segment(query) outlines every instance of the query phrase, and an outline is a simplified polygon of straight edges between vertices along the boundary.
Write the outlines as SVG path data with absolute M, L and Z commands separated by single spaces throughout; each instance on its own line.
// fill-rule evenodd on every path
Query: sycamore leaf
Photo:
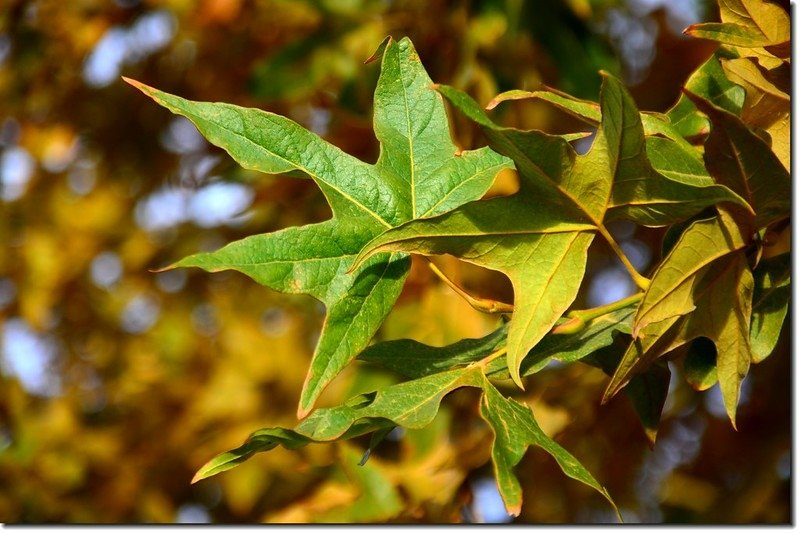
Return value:
M 313 442 L 324 442 L 347 439 L 397 425 L 407 428 L 420 428 L 427 425 L 434 419 L 444 396 L 459 387 L 473 387 L 483 389 L 484 393 L 480 413 L 489 423 L 496 435 L 492 453 L 499 487 L 509 513 L 518 514 L 522 498 L 519 484 L 511 470 L 519 461 L 529 445 L 536 445 L 553 456 L 567 475 L 595 489 L 614 504 L 607 492 L 575 458 L 544 434 L 536 423 L 529 408 L 502 397 L 484 375 L 479 364 L 435 374 L 388 387 L 377 392 L 356 396 L 341 406 L 316 409 L 293 429 L 271 428 L 256 431 L 238 448 L 218 455 L 201 468 L 193 478 L 195 482 L 233 468 L 256 453 L 270 450 L 280 445 L 288 449 L 297 449 Z M 358 456 L 354 452 L 348 457 L 354 466 L 358 462 Z
M 538 372 L 553 360 L 568 363 L 579 361 L 595 366 L 612 375 L 620 359 L 620 354 L 601 354 L 602 350 L 612 344 L 619 333 L 630 334 L 635 304 L 630 305 L 593 319 L 580 331 L 570 334 L 548 334 L 526 355 L 521 365 L 521 375 L 527 376 Z M 507 322 L 490 334 L 480 339 L 465 339 L 444 347 L 435 347 L 407 339 L 383 342 L 372 346 L 363 352 L 358 359 L 381 365 L 408 377 L 416 378 L 432 374 L 455 366 L 466 365 L 479 361 L 504 346 L 508 328 Z M 645 374 L 634 376 L 625 391 L 632 401 L 650 442 L 654 443 L 661 411 L 666 399 L 670 375 L 667 368 L 655 364 Z M 485 374 L 492 379 L 506 379 L 510 378 L 507 366 L 502 360 L 496 359 L 487 365 Z M 567 318 L 558 323 L 568 322 Z
M 595 230 L 611 239 L 602 222 L 608 204 L 617 163 L 626 157 L 619 106 L 624 90 L 622 83 L 605 74 L 601 92 L 601 107 L 604 113 L 600 128 L 588 153 L 580 157 L 563 138 L 536 131 L 522 131 L 495 125 L 470 96 L 448 87 L 440 86 L 440 92 L 459 110 L 481 126 L 493 149 L 514 159 L 520 178 L 520 191 L 515 195 L 467 204 L 443 216 L 415 221 L 385 232 L 366 246 L 357 259 L 357 264 L 373 254 L 392 250 L 431 255 L 449 253 L 465 260 L 506 274 L 511 281 L 515 293 L 514 311 L 509 328 L 506 359 L 511 378 L 521 387 L 520 365 L 527 352 L 540 341 L 574 300 L 584 274 L 587 250 Z
M 464 339 L 444 347 L 436 347 L 408 339 L 381 342 L 371 346 L 358 356 L 358 360 L 376 364 L 410 378 L 424 377 L 457 366 L 467 365 L 478 361 L 505 347 L 509 323 L 504 323 L 498 329 L 480 339 Z M 548 334 L 528 352 L 521 365 L 521 374 L 527 376 L 537 372 L 546 366 L 553 359 L 566 363 L 582 360 L 594 352 L 611 344 L 617 333 L 630 333 L 634 308 L 633 304 L 595 318 L 579 331 L 571 334 Z M 487 365 L 486 375 L 494 379 L 509 379 L 508 367 L 498 358 Z M 558 322 L 567 322 L 567 318 Z
M 496 482 L 508 513 L 515 516 L 520 514 L 522 503 L 522 492 L 519 482 L 513 472 L 513 468 L 520 462 L 529 446 L 534 445 L 542 449 L 553 457 L 566 475 L 593 488 L 605 497 L 619 514 L 617 507 L 604 487 L 598 483 L 578 460 L 544 433 L 537 423 L 530 408 L 511 399 L 503 397 L 487 379 L 484 385 L 484 393 L 482 398 L 480 411 L 482 416 L 490 426 L 495 436 L 492 448 L 492 457 Z
M 746 96 L 741 115 L 742 120 L 752 127 L 766 129 L 789 113 L 790 109 L 790 96 L 769 78 L 769 72 L 759 66 L 757 62 L 750 58 L 738 58 L 727 60 L 722 60 L 722 66 L 727 76 L 730 80 L 743 87 L 746 92 Z
M 762 361 L 771 354 L 777 344 L 784 320 L 787 314 L 791 292 L 791 265 L 790 254 L 786 253 L 770 258 L 762 260 L 754 272 L 754 291 L 752 309 L 752 315 L 749 334 L 752 353 L 752 362 L 757 363 Z
M 791 180 L 788 172 L 767 144 L 744 124 L 740 118 L 691 93 L 686 93 L 698 108 L 708 116 L 712 124 L 712 130 L 705 144 L 704 160 L 709 171 L 718 183 L 725 185 L 746 200 L 756 213 L 752 220 L 755 231 L 790 215 Z
M 614 218 L 625 217 L 644 225 L 657 226 L 669 224 L 685 219 L 703 208 L 726 200 L 747 207 L 746 201 L 726 187 L 716 184 L 704 167 L 700 152 L 685 141 L 669 124 L 669 120 L 659 115 L 639 112 L 632 97 L 622 88 L 615 103 L 608 102 L 606 112 L 622 120 L 620 155 L 607 216 L 609 220 Z M 601 117 L 600 106 L 596 103 L 577 99 L 551 89 L 547 91 L 530 92 L 515 90 L 500 94 L 487 107 L 492 108 L 503 101 L 527 98 L 535 98 L 547 101 L 575 117 L 595 126 L 599 124 Z
M 742 121 L 752 127 L 765 130 L 770 136 L 771 148 L 783 165 L 789 171 L 790 151 L 790 134 L 788 126 L 790 115 L 790 98 L 783 86 L 788 84 L 783 67 L 767 71 L 751 58 L 723 59 L 723 67 L 728 78 L 746 89 L 746 97 L 744 107 L 741 114 Z
M 632 305 L 611 312 L 596 318 L 588 323 L 582 330 L 572 334 L 548 334 L 531 350 L 523 360 L 521 367 L 521 373 L 525 376 L 531 375 L 541 370 L 554 359 L 562 363 L 569 363 L 581 361 L 597 366 L 593 361 L 589 361 L 591 355 L 601 349 L 612 344 L 615 338 L 619 333 L 630 334 L 633 315 L 636 306 Z M 496 369 L 491 364 L 487 370 L 487 375 L 493 378 L 501 378 L 500 369 L 507 375 L 507 368 Z
M 699 220 L 691 224 L 656 270 L 640 304 L 634 319 L 633 336 L 638 337 L 641 330 L 650 324 L 687 314 L 694 310 L 693 293 L 694 286 L 701 276 L 715 260 L 744 248 L 745 242 L 737 225 L 725 211 L 720 211 L 719 216 L 712 219 Z
M 379 391 L 354 397 L 341 406 L 316 409 L 293 429 L 269 428 L 256 431 L 240 447 L 217 456 L 203 466 L 194 477 L 193 482 L 206 478 L 233 468 L 256 453 L 270 450 L 280 445 L 288 449 L 296 449 L 313 442 L 324 442 L 350 438 L 397 425 L 409 428 L 420 428 L 430 423 L 436 415 L 442 398 L 451 391 L 464 386 L 481 387 L 484 379 L 480 368 L 476 367 L 452 370 L 391 386 Z
M 685 33 L 697 37 L 705 38 L 740 47 L 763 47 L 784 45 L 791 38 L 790 21 L 788 14 L 781 6 L 765 0 L 719 0 L 721 23 L 707 23 L 695 24 L 686 29 Z
M 379 50 L 384 58 L 375 95 L 374 129 L 382 148 L 377 164 L 371 166 L 347 154 L 287 118 L 262 111 L 218 103 L 192 102 L 128 80 L 162 106 L 191 120 L 210 142 L 223 148 L 243 167 L 267 173 L 301 172 L 313 179 L 325 194 L 334 216 L 326 222 L 245 238 L 212 253 L 199 253 L 177 262 L 172 267 L 199 267 L 209 271 L 234 269 L 277 291 L 312 295 L 324 303 L 328 313 L 301 394 L 298 417 L 306 416 L 324 387 L 366 346 L 398 297 L 411 262 L 403 254 L 385 254 L 374 257 L 356 272 L 348 272 L 357 253 L 366 243 L 386 229 L 417 217 L 438 215 L 483 195 L 499 170 L 510 167 L 510 161 L 487 148 L 461 153 L 452 141 L 441 96 L 431 89 L 431 82 L 408 38 L 398 42 L 386 40 Z
M 720 63 L 720 52 L 718 51 L 691 74 L 684 86 L 685 90 L 694 94 L 701 96 L 719 107 L 737 115 L 741 112 L 745 99 L 745 90 L 728 79 Z M 709 132 L 709 120 L 698 111 L 696 107 L 688 97 L 682 93 L 677 102 L 667 113 L 673 128 L 686 138 L 694 138 Z
M 629 383 L 625 390 L 626 395 L 630 398 L 651 448 L 655 446 L 661 416 L 669 391 L 669 386 L 671 378 L 671 373 L 666 362 L 659 361 L 652 365 L 644 372 L 635 376 Z
M 358 356 L 358 360 L 374 363 L 407 377 L 416 378 L 427 376 L 457 366 L 466 365 L 482 359 L 505 345 L 509 325 L 505 323 L 493 332 L 479 339 L 463 339 L 447 346 L 439 347 L 432 346 L 410 339 L 404 339 L 381 342 L 370 346 Z
M 625 91 L 621 91 L 618 109 L 614 114 L 621 119 L 621 142 L 620 155 L 607 216 L 610 220 L 621 216 L 647 226 L 661 226 L 681 221 L 695 214 L 706 207 L 721 202 L 731 202 L 749 208 L 744 199 L 729 188 L 718 184 L 705 172 L 697 154 L 666 138 L 652 137 L 646 140 L 639 114 L 632 97 Z M 653 167 L 659 164 L 659 172 Z
M 659 357 L 670 349 L 674 336 L 679 331 L 681 318 L 695 311 L 697 305 L 695 291 L 707 272 L 718 270 L 719 261 L 725 262 L 729 256 L 743 249 L 746 244 L 736 223 L 726 211 L 720 210 L 718 217 L 694 221 L 680 237 L 675 245 L 656 270 L 636 312 L 633 328 L 633 341 L 624 355 L 605 392 L 603 401 L 606 401 L 624 387 L 634 374 L 641 372 Z
M 536 91 L 511 90 L 498 94 L 487 104 L 486 109 L 491 110 L 501 103 L 509 100 L 537 99 L 547 102 L 578 119 L 597 127 L 601 120 L 601 109 L 598 103 L 578 98 L 546 86 L 545 89 Z M 647 136 L 663 136 L 676 142 L 687 148 L 691 148 L 680 133 L 672 127 L 668 117 L 659 113 L 641 112 L 640 117 L 644 131 Z
M 727 412 L 734 426 L 741 382 L 746 375 L 752 358 L 749 338 L 753 288 L 753 277 L 743 250 L 744 244 L 734 222 L 722 211 L 720 217 L 709 221 L 698 221 L 690 226 L 656 272 L 638 310 L 634 325 L 634 340 L 624 355 L 603 398 L 608 399 L 625 385 L 632 376 L 646 368 L 659 357 L 698 337 L 705 337 L 713 341 L 717 348 L 716 371 Z
M 713 341 L 717 349 L 716 366 L 717 376 L 726 410 L 735 428 L 735 415 L 742 381 L 748 372 L 751 359 L 751 351 L 749 339 L 753 286 L 753 276 L 749 269 L 744 253 L 738 252 L 725 259 L 719 267 L 709 272 L 698 288 L 696 296 L 697 302 L 697 310 L 684 318 L 681 329 L 676 338 L 666 350 L 670 351 L 701 335 Z

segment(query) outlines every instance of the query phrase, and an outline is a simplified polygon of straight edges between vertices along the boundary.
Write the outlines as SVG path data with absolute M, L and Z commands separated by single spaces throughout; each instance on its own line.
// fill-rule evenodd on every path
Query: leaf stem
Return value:
M 502 347 L 480 360 L 473 364 L 480 366 L 485 369 L 491 362 L 502 356 L 507 353 L 507 347 Z
M 570 334 L 579 332 L 592 320 L 601 316 L 628 306 L 641 300 L 643 296 L 644 292 L 640 292 L 633 295 L 605 305 L 583 310 L 576 310 L 572 311 L 567 314 L 568 320 L 554 327 L 551 331 L 552 334 Z
M 429 258 L 425 258 L 428 262 L 428 264 L 432 271 L 444 282 L 475 309 L 481 312 L 492 314 L 509 314 L 513 312 L 513 305 L 491 299 L 479 298 L 473 296 L 464 291 L 443 273 Z
M 601 224 L 597 226 L 599 232 L 604 238 L 628 271 L 638 288 L 644 291 L 649 287 L 650 280 L 638 273 L 638 272 L 627 257 L 623 251 L 605 227 Z

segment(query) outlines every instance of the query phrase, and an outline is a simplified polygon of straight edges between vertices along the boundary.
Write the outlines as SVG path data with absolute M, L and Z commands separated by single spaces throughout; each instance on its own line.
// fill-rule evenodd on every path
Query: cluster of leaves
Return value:
M 704 390 L 718 381 L 733 425 L 742 382 L 752 362 L 760 362 L 774 350 L 789 302 L 789 257 L 780 243 L 788 228 L 790 180 L 788 170 L 788 18 L 781 8 L 755 0 L 721 2 L 721 24 L 694 25 L 688 33 L 722 42 L 718 51 L 688 79 L 681 100 L 666 114 L 640 113 L 621 82 L 605 73 L 598 105 L 552 90 L 503 92 L 488 107 L 509 99 L 542 99 L 597 128 L 589 151 L 579 156 L 570 143 L 586 134 L 556 135 L 499 126 L 468 95 L 448 86 L 433 86 L 409 40 L 386 40 L 374 55 L 383 59 L 375 95 L 374 128 L 382 149 L 375 165 L 363 163 L 281 115 L 226 104 L 193 102 L 129 81 L 161 105 L 191 120 L 210 142 L 225 149 L 242 167 L 260 172 L 309 177 L 321 188 L 334 214 L 330 221 L 249 237 L 214 252 L 196 254 L 171 265 L 200 267 L 208 271 L 236 270 L 277 291 L 310 295 L 326 304 L 327 315 L 301 394 L 298 415 L 302 420 L 294 429 L 272 428 L 254 432 L 242 446 L 218 456 L 198 471 L 195 481 L 232 468 L 257 452 L 372 434 L 371 449 L 395 427 L 420 428 L 432 423 L 443 397 L 459 387 L 481 389 L 480 414 L 494 433 L 492 456 L 497 483 L 509 514 L 519 514 L 523 498 L 513 468 L 532 444 L 552 455 L 564 473 L 596 489 L 611 501 L 609 494 L 573 456 L 542 432 L 529 407 L 498 392 L 496 381 L 510 378 L 518 385 L 552 361 L 593 363 L 612 375 L 604 400 L 626 387 L 650 438 L 654 439 L 670 376 L 662 357 L 699 338 L 711 339 L 716 349 L 697 341 L 684 360 L 691 385 Z M 368 345 L 397 300 L 410 267 L 409 254 L 452 256 L 506 274 L 514 289 L 514 305 L 470 299 L 477 309 L 511 316 L 490 335 L 439 348 L 404 340 Z M 637 294 L 601 308 L 569 311 L 583 281 L 588 247 L 597 234 L 615 251 L 639 288 Z M 356 397 L 338 407 L 312 409 L 322 390 L 356 357 L 406 375 L 410 380 Z M 616 218 L 651 227 L 667 227 L 662 258 L 648 278 L 637 272 L 605 226 Z M 463 152 L 452 143 L 442 96 L 483 130 L 490 147 Z M 519 175 L 519 191 L 509 196 L 481 200 L 498 172 L 513 166 Z M 618 335 L 631 336 L 626 351 L 616 354 L 604 351 Z
M 154 275 L 147 270 L 175 257 L 261 232 L 327 218 L 328 208 L 312 181 L 277 179 L 241 169 L 214 146 L 199 141 L 184 121 L 131 96 L 129 87 L 112 75 L 101 88 L 86 75 L 99 62 L 177 94 L 262 108 L 291 117 L 349 153 L 371 162 L 378 148 L 370 125 L 372 94 L 379 69 L 360 67 L 385 34 L 410 35 L 432 77 L 469 90 L 483 101 L 506 88 L 536 85 L 542 80 L 589 97 L 599 88 L 598 67 L 616 71 L 602 34 L 589 30 L 612 0 L 592 4 L 591 12 L 558 0 L 536 3 L 536 18 L 526 15 L 529 5 L 493 0 L 476 2 L 281 0 L 254 3 L 238 0 L 35 3 L 11 0 L 0 13 L 0 93 L 4 102 L 0 143 L 0 337 L 0 477 L 14 481 L 0 487 L 0 522 L 171 522 L 198 505 L 215 522 L 295 520 L 458 520 L 471 486 L 488 474 L 488 428 L 462 422 L 479 418 L 468 389 L 447 397 L 431 427 L 405 432 L 401 441 L 387 440 L 362 468 L 348 468 L 346 443 L 261 454 L 243 466 L 204 483 L 187 486 L 197 467 L 219 450 L 230 449 L 255 427 L 293 426 L 296 403 L 322 315 L 314 299 L 256 290 L 245 276 L 209 276 L 188 269 Z M 436 345 L 486 333 L 496 326 L 497 315 L 480 315 L 415 262 L 395 308 L 377 335 L 382 338 L 412 337 Z M 330 405 L 397 380 L 390 372 L 353 364 L 325 391 L 319 405 Z M 215 210 L 186 212 L 206 190 L 246 190 L 257 200 L 243 217 L 208 222 Z M 447 272 L 464 284 L 490 289 L 504 280 L 452 261 Z M 562 521 L 594 507 L 594 500 L 583 498 L 569 508 L 527 506 L 525 514 Z M 504 119 L 546 129 L 559 113 L 533 105 Z M 537 417 L 545 432 L 561 431 L 566 410 L 540 406 Z M 585 489 L 565 479 L 542 457 L 550 491 Z M 473 147 L 471 130 L 458 121 L 456 145 Z M 378 486 L 393 494 L 377 503 L 359 495 Z M 576 402 L 576 415 L 592 416 L 592 403 Z M 581 388 L 582 397 L 597 396 L 594 388 Z M 106 53 L 124 44 L 124 57 Z M 607 483 L 628 481 L 616 471 Z M 28 182 L 17 181 L 30 162 Z M 466 507 L 479 508 L 480 497 Z

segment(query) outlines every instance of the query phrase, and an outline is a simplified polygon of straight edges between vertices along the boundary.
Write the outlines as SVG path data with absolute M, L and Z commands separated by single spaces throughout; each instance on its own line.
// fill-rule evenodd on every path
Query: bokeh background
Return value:
M 224 153 L 206 143 L 190 123 L 163 110 L 121 81 L 121 74 L 191 99 L 230 102 L 285 114 L 359 158 L 374 162 L 378 147 L 371 130 L 371 104 L 379 66 L 362 64 L 386 35 L 410 36 L 433 80 L 462 88 L 484 103 L 500 91 L 548 85 L 596 101 L 601 68 L 623 77 L 642 109 L 664 111 L 677 99 L 682 82 L 713 50 L 713 44 L 680 35 L 688 24 L 717 18 L 716 6 L 704 0 L 303 0 L 1 0 L 0 5 L 0 481 L 0 523 L 111 523 L 311 521 L 402 522 L 507 522 L 488 466 L 490 434 L 477 415 L 476 396 L 466 389 L 449 396 L 436 422 L 424 430 L 393 433 L 360 468 L 365 440 L 264 453 L 229 472 L 190 486 L 191 476 L 210 456 L 237 445 L 257 427 L 294 424 L 295 406 L 324 312 L 312 298 L 276 294 L 237 274 L 153 270 L 198 250 L 211 250 L 242 236 L 327 219 L 331 214 L 312 182 L 243 171 Z M 784 523 L 790 520 L 790 386 L 787 331 L 774 355 L 753 369 L 744 385 L 737 433 L 727 421 L 717 387 L 700 394 L 686 386 L 677 357 L 658 443 L 651 451 L 624 394 L 602 407 L 598 403 L 608 378 L 586 365 L 552 366 L 535 377 L 519 399 L 532 405 L 543 428 L 586 464 L 617 500 L 628 522 L 715 523 Z M 410 337 L 437 345 L 488 333 L 497 323 L 469 308 L 416 262 L 405 291 L 378 338 Z M 526 499 L 517 523 L 610 522 L 615 517 L 601 497 L 562 475 L 549 456 L 532 449 L 518 468 Z M 606 249 L 592 248 L 589 275 L 576 306 L 593 306 L 623 297 L 634 289 Z M 586 128 L 543 104 L 507 103 L 495 115 L 506 124 L 561 133 Z M 396 376 L 354 363 L 323 395 L 322 406 L 397 380 Z M 469 291 L 510 301 L 510 286 L 501 276 L 443 258 L 439 263 Z M 613 230 L 639 268 L 646 269 L 658 259 L 662 232 L 618 223 Z M 471 149 L 483 141 L 473 126 L 454 116 L 458 144 Z M 500 195 L 514 188 L 513 176 L 505 176 L 492 192 Z

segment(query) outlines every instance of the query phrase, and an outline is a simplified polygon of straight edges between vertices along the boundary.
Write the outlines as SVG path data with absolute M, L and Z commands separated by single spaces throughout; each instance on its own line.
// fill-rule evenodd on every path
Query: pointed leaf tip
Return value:
M 508 367 L 510 375 L 513 381 L 520 389 L 524 391 L 525 389 L 520 373 L 520 370 L 518 366 L 509 361 L 509 367 Z
M 297 409 L 296 416 L 298 420 L 302 420 L 308 416 L 312 408 L 311 407 L 307 407 L 300 403 Z
M 143 92 L 148 92 L 149 89 L 152 89 L 147 85 L 134 79 L 123 76 L 121 76 L 122 80 L 132 86 L 138 89 Z
M 391 36 L 387 36 L 378 46 L 371 56 L 364 61 L 364 64 L 368 64 L 376 61 L 379 57 L 383 56 L 385 49 L 392 43 L 393 39 Z

